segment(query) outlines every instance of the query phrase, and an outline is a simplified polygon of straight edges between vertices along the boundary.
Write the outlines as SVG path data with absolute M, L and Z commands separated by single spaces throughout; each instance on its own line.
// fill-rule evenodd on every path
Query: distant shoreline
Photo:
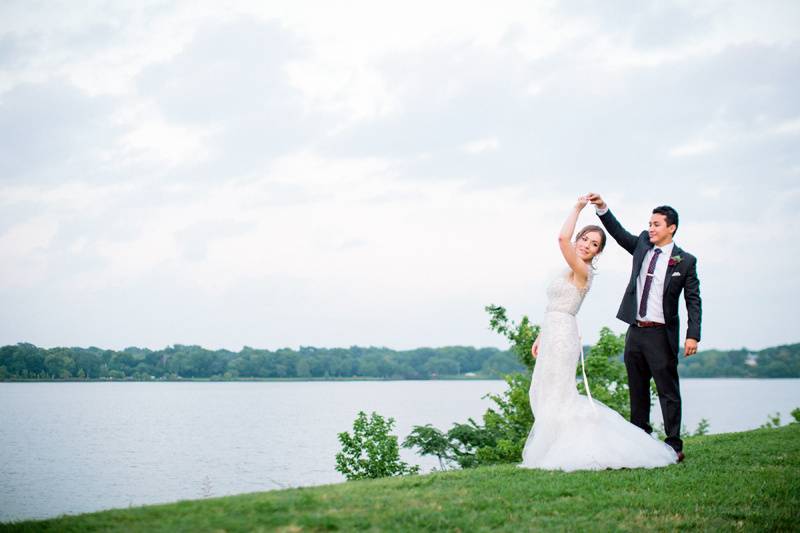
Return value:
M 155 383 L 204 382 L 224 383 L 229 382 L 337 382 L 360 381 L 503 381 L 503 377 L 475 376 L 443 376 L 434 378 L 391 378 L 369 377 L 340 377 L 318 378 L 241 378 L 221 379 L 199 378 L 164 379 L 79 379 L 75 378 L 65 379 L 8 379 L 0 380 L 0 383 L 21 382 L 90 382 L 94 383 L 115 382 L 148 382 Z
M 198 383 L 287 382 L 386 382 L 409 381 L 423 382 L 446 381 L 504 381 L 503 377 L 470 377 L 455 376 L 420 379 L 356 377 L 348 378 L 249 378 L 227 379 L 191 378 L 179 379 L 151 379 L 147 380 L 137 379 L 10 379 L 0 380 L 0 383 Z M 681 376 L 681 379 L 704 380 L 708 379 L 721 380 L 800 380 L 800 377 L 764 377 L 742 376 Z
M 212 351 L 196 345 L 176 345 L 156 351 L 134 347 L 119 351 L 96 348 L 41 348 L 28 343 L 0 347 L 0 382 L 16 381 L 313 381 L 498 380 L 509 374 L 526 371 L 529 356 L 509 350 L 455 346 L 397 351 L 381 347 L 318 348 L 310 347 L 272 351 L 245 347 L 239 353 L 222 350 Z M 732 351 L 704 350 L 689 358 L 679 357 L 679 376 L 683 378 L 720 378 L 724 377 L 763 378 L 800 377 L 800 343 L 772 347 L 756 352 L 745 349 Z M 586 358 L 592 359 L 592 347 L 586 347 Z

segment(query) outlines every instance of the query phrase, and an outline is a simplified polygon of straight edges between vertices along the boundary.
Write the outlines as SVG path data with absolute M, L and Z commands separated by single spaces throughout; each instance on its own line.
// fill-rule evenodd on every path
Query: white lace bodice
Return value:
M 567 269 L 552 280 L 547 289 L 547 293 L 548 301 L 546 309 L 547 312 L 554 311 L 568 313 L 572 315 L 577 315 L 585 296 L 590 289 L 592 278 L 592 271 L 590 269 L 586 287 L 579 289 L 568 279 L 572 271 Z

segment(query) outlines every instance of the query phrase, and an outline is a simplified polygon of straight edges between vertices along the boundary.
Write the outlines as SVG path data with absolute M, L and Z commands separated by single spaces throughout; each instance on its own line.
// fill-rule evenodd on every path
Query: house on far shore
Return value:
M 756 367 L 758 364 L 758 353 L 754 353 L 750 352 L 747 356 L 745 360 L 745 364 L 751 367 Z

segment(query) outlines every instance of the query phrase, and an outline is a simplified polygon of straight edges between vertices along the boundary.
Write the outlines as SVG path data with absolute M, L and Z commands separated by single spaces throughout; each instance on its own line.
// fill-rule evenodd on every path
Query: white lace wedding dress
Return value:
M 581 349 L 575 317 L 591 284 L 591 275 L 586 289 L 579 289 L 568 280 L 569 270 L 555 277 L 547 289 L 548 303 L 541 331 L 541 339 L 530 390 L 530 398 L 535 421 L 523 451 L 523 461 L 520 467 L 570 471 L 577 470 L 598 470 L 614 468 L 660 467 L 675 463 L 678 456 L 671 447 L 647 434 L 601 403 L 579 394 L 576 387 L 576 371 Z

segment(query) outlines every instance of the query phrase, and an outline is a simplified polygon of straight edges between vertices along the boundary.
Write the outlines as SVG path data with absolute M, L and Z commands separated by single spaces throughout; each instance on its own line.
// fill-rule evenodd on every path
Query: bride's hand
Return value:
M 600 195 L 596 193 L 589 193 L 587 196 L 590 202 L 595 205 L 596 209 L 604 209 L 608 207 Z
M 534 359 L 536 359 L 538 355 L 539 342 L 540 338 L 541 337 L 537 337 L 533 344 L 531 349 L 531 353 Z
M 583 195 L 578 197 L 575 207 L 580 210 L 581 210 L 589 203 L 589 199 L 588 195 Z

